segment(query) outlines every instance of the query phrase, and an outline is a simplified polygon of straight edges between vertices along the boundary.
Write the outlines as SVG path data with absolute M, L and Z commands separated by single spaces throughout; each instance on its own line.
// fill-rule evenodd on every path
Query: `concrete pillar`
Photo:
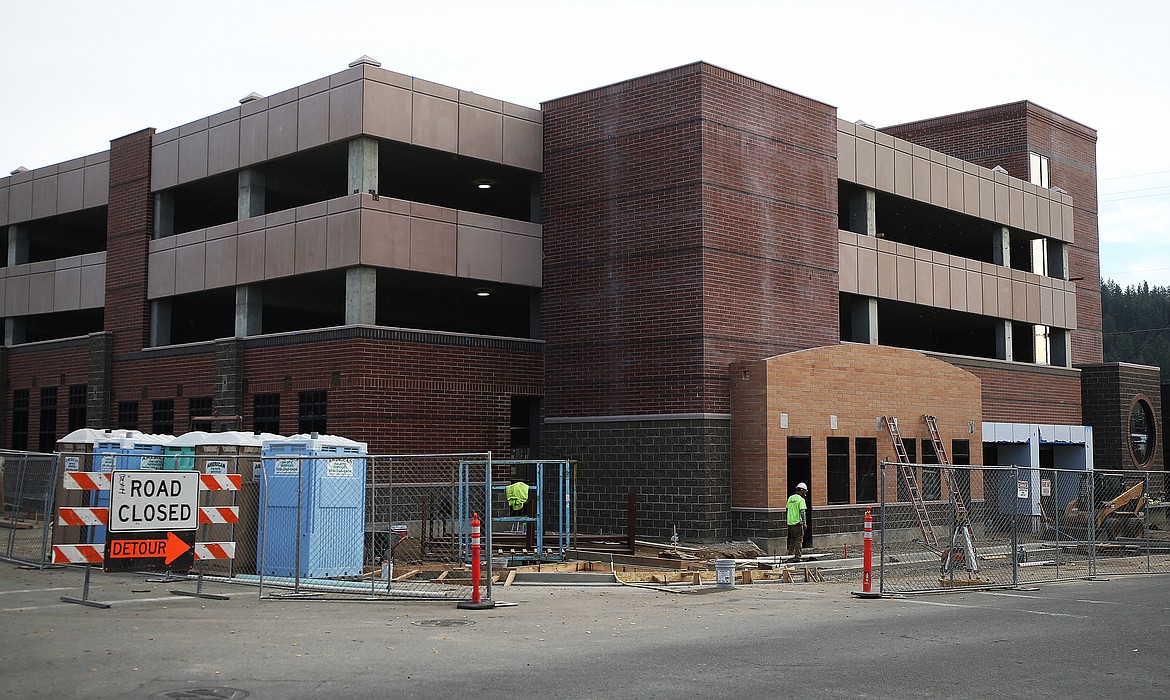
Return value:
M 235 324 L 235 337 L 240 338 L 262 334 L 263 308 L 263 294 L 261 289 L 252 285 L 241 285 L 236 287 Z
M 10 267 L 15 265 L 26 264 L 29 260 L 29 240 L 27 228 L 24 226 L 13 224 L 8 226 L 8 240 L 7 263 Z
M 1007 227 L 999 226 L 993 230 L 993 263 L 1000 266 L 1011 267 L 1010 238 L 1010 232 Z
M 4 345 L 8 347 L 26 342 L 26 319 L 23 317 L 9 317 L 5 318 L 4 329 Z
M 857 233 L 869 236 L 877 236 L 876 215 L 876 193 L 872 190 L 853 191 L 849 196 L 848 209 L 849 215 L 848 230 Z
M 153 238 L 158 239 L 174 235 L 174 197 L 172 191 L 156 192 L 154 198 L 154 221 Z
M 346 269 L 345 324 L 350 325 L 360 324 L 373 326 L 376 322 L 376 269 L 371 267 L 354 267 Z
M 997 359 L 1013 361 L 1013 329 L 1011 320 L 1002 319 L 997 321 L 996 330 L 996 355 Z
M 349 141 L 348 160 L 348 193 L 366 193 L 370 191 L 378 192 L 378 159 L 379 149 L 377 140 L 369 137 L 359 137 Z
M 238 211 L 237 215 L 238 221 L 259 216 L 265 214 L 265 178 L 263 173 L 255 169 L 243 169 L 238 174 Z
M 150 319 L 150 347 L 171 345 L 171 303 L 170 299 L 151 300 Z
M 854 342 L 876 345 L 879 343 L 878 322 L 878 304 L 876 298 L 863 298 L 852 306 L 852 338 Z

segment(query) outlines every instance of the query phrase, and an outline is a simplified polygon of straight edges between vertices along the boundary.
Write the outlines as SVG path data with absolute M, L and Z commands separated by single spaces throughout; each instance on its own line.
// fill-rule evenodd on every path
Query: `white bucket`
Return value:
M 735 559 L 717 559 L 715 560 L 716 578 L 716 586 L 730 587 L 734 586 Z

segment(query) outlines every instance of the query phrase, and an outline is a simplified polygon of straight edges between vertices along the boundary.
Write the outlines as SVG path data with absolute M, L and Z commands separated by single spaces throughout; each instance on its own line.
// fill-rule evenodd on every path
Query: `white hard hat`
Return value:
M 808 489 L 807 485 L 803 482 L 801 482 L 797 484 L 796 488 L 800 490 L 808 490 Z

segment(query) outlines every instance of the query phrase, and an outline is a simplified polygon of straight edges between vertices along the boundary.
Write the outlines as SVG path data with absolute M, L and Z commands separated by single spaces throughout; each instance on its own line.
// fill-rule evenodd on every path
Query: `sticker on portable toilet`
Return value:
M 100 471 L 113 471 L 115 460 L 113 455 L 102 455 L 100 462 Z
M 1018 498 L 1024 499 L 1029 497 L 1029 481 L 1025 480 L 1018 480 L 1017 484 L 1018 490 Z
M 260 461 L 252 461 L 252 477 L 253 481 L 259 481 L 262 479 L 263 467 L 263 463 Z
M 141 457 L 141 469 L 162 470 L 164 462 L 162 456 L 148 456 L 150 455 Z
M 1050 497 L 1052 494 L 1051 483 L 1051 479 L 1041 479 L 1041 496 L 1046 497 Z
M 326 474 L 327 477 L 354 477 L 354 464 L 352 459 L 332 459 L 327 461 Z
M 228 475 L 228 464 L 224 461 L 206 461 L 205 466 L 204 473 L 210 475 Z
M 65 465 L 66 471 L 80 471 L 80 457 L 76 456 L 65 456 Z
M 275 460 L 274 475 L 279 476 L 296 476 L 299 472 L 297 460 L 283 459 Z

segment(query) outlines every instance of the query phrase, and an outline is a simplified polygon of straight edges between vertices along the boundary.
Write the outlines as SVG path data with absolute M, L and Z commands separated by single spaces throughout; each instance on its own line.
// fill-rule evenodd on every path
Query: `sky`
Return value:
M 1101 275 L 1124 286 L 1143 282 L 1170 287 L 1170 136 L 1161 121 L 1170 109 L 1170 4 L 1161 0 L 981 0 L 975 3 L 940 0 L 802 0 L 545 1 L 205 0 L 198 2 L 119 0 L 0 0 L 0 173 L 49 165 L 107 149 L 111 139 L 148 127 L 165 130 L 232 107 L 253 90 L 266 96 L 341 70 L 362 54 L 379 60 L 383 68 L 530 107 L 547 100 L 700 60 L 836 106 L 840 118 L 884 126 L 1027 99 L 1097 130 Z

